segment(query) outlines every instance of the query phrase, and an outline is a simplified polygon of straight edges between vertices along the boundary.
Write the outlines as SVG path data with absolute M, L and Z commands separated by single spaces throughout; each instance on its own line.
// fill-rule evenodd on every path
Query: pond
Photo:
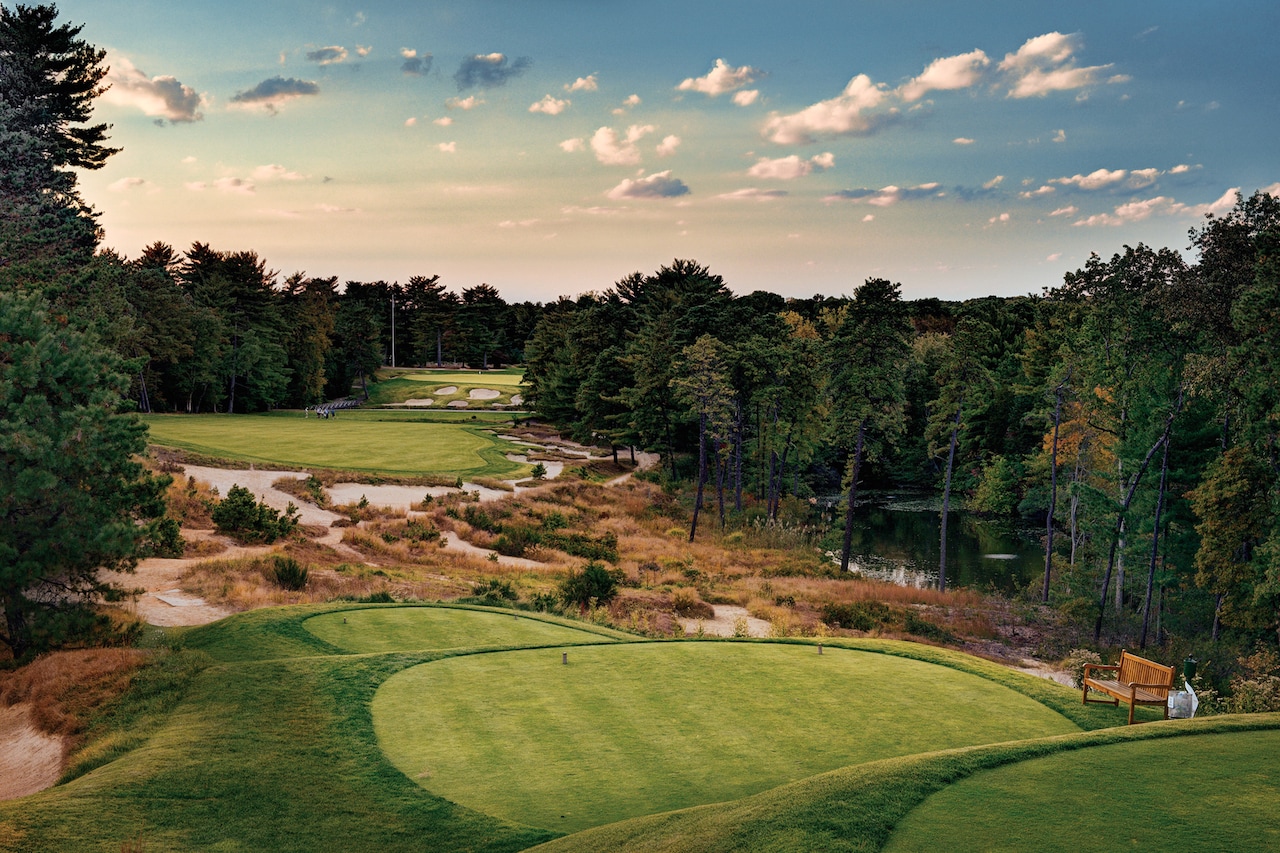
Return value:
M 937 586 L 940 546 L 940 498 L 930 495 L 895 492 L 860 495 L 856 512 L 850 563 L 862 575 L 918 588 Z M 1020 521 L 998 521 L 981 518 L 954 508 L 949 514 L 947 587 L 966 587 L 1010 593 L 1026 587 L 1033 579 L 1042 576 L 1044 563 L 1042 528 Z M 834 530 L 830 541 L 839 547 L 842 519 L 834 515 L 830 515 Z M 840 560 L 837 549 L 832 559 Z

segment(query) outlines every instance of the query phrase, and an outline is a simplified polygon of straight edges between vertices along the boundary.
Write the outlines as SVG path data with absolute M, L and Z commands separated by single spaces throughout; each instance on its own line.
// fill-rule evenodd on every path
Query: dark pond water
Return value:
M 937 586 L 940 548 L 940 498 L 900 493 L 877 493 L 858 500 L 850 566 L 861 574 L 907 586 L 922 587 Z M 1043 573 L 1044 557 L 1040 528 L 1018 522 L 989 521 L 954 509 L 949 513 L 947 587 L 968 587 L 1011 592 L 1023 588 Z M 842 519 L 834 519 L 838 528 Z M 838 550 L 832 558 L 839 560 Z

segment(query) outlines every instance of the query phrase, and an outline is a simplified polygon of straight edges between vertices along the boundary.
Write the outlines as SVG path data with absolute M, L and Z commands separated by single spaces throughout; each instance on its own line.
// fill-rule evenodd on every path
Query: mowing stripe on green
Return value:
M 1280 850 L 1280 768 L 1274 759 L 1280 755 L 1280 731 L 1270 730 L 1112 744 L 1030 760 L 978 773 L 933 794 L 901 822 L 884 850 L 898 852 L 945 848 L 951 851 L 1103 851 L 1178 847 L 1201 851 L 1247 851 Z
M 447 650 L 491 646 L 533 646 L 572 643 L 596 643 L 605 640 L 599 635 L 518 615 L 512 612 L 500 613 L 431 607 L 427 608 L 375 608 L 340 611 L 314 616 L 301 623 L 311 634 L 343 650 L 355 653 L 378 653 L 431 650 Z
M 718 643 L 662 643 L 569 649 L 567 667 L 559 649 L 510 652 L 436 661 L 395 674 L 375 695 L 372 714 L 379 743 L 394 765 L 431 792 L 498 818 L 559 831 L 572 831 L 640 815 L 738 798 L 834 768 L 895 755 L 1079 731 L 1076 726 L 1033 700 L 986 680 L 948 668 L 896 657 L 832 649 L 820 656 L 813 646 Z

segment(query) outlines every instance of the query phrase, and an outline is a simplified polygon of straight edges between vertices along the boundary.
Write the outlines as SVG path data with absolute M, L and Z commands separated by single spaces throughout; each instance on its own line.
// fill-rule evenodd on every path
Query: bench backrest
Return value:
M 1130 683 L 1162 685 L 1156 688 L 1149 688 L 1153 693 L 1166 696 L 1173 684 L 1174 672 L 1173 667 L 1162 665 L 1144 658 L 1122 651 L 1117 677 L 1120 681 Z

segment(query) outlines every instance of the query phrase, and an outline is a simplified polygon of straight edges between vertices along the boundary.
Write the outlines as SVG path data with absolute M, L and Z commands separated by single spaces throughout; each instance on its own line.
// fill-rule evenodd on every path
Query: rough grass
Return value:
M 374 419 L 356 414 L 325 421 L 302 417 L 297 411 L 256 415 L 145 415 L 153 444 L 173 447 L 210 457 L 293 469 L 320 468 L 364 471 L 396 475 L 449 474 L 492 477 L 519 476 L 529 467 L 507 460 L 505 454 L 519 449 L 477 425 L 404 419 Z
M 49 734 L 73 737 L 82 734 L 94 712 L 127 691 L 136 670 L 143 665 L 147 655 L 141 649 L 99 648 L 53 652 L 43 655 L 23 667 L 0 674 L 0 707 L 26 702 L 31 710 L 31 718 L 36 727 Z
M 514 652 L 441 661 L 408 670 L 390 679 L 374 698 L 373 717 L 381 745 L 396 766 L 434 793 L 477 810 L 523 824 L 567 831 L 700 803 L 731 800 L 847 764 L 947 747 L 1078 731 L 1068 720 L 1026 697 L 979 677 L 910 659 L 829 648 L 820 656 L 813 646 L 721 643 L 662 643 L 573 649 L 565 666 L 557 650 Z M 937 697 L 947 697 L 949 713 L 937 714 Z

